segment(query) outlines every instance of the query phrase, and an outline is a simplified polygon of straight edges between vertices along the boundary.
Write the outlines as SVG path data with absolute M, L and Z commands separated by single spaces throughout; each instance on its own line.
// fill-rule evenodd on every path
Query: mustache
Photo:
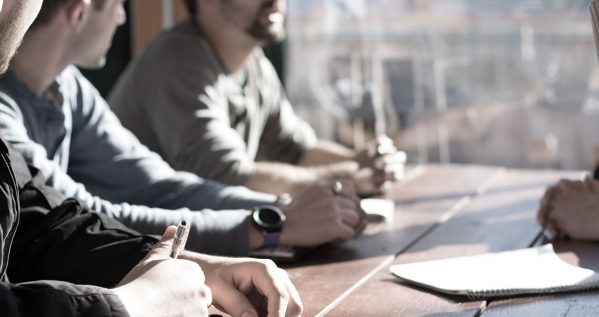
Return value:
M 281 6 L 282 6 L 283 1 L 271 0 L 265 2 L 264 3 L 261 7 L 261 9 L 265 9 L 274 8 Z

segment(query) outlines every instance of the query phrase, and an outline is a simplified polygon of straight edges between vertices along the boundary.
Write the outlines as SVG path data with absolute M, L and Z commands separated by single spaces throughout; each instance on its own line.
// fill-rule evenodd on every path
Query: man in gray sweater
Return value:
M 336 194 L 331 183 L 317 186 L 295 197 L 292 203 L 275 205 L 275 196 L 253 192 L 243 187 L 227 187 L 219 183 L 202 179 L 192 174 L 175 171 L 156 154 L 147 149 L 121 124 L 94 87 L 71 64 L 92 68 L 103 66 L 114 31 L 125 19 L 121 1 L 116 0 L 106 1 L 93 1 L 91 10 L 79 13 L 72 10 L 89 1 L 83 0 L 67 1 L 48 1 L 25 37 L 22 45 L 9 70 L 0 80 L 0 132 L 4 139 L 22 154 L 29 163 L 42 171 L 49 184 L 67 196 L 77 198 L 97 212 L 108 214 L 126 225 L 143 233 L 160 234 L 167 225 L 186 220 L 192 227 L 189 238 L 190 246 L 199 251 L 215 254 L 238 255 L 248 254 L 250 249 L 281 244 L 288 245 L 311 246 L 339 239 L 349 239 L 356 235 L 364 218 L 358 207 L 351 185 L 347 184 Z M 268 204 L 268 208 L 258 208 L 251 214 L 247 209 Z M 275 222 L 272 224 L 264 223 L 264 219 Z
M 227 1 L 187 0 L 191 18 L 160 34 L 129 66 L 114 88 L 109 99 L 113 109 L 125 125 L 146 145 L 163 156 L 173 167 L 228 184 L 247 186 L 251 189 L 270 193 L 299 192 L 322 180 L 343 178 L 352 179 L 360 195 L 376 194 L 403 176 L 404 153 L 396 150 L 390 138 L 384 138 L 366 148 L 355 151 L 339 144 L 324 140 L 318 140 L 310 126 L 295 114 L 273 67 L 262 52 L 262 45 L 281 39 L 284 34 L 284 19 L 286 0 L 231 0 Z

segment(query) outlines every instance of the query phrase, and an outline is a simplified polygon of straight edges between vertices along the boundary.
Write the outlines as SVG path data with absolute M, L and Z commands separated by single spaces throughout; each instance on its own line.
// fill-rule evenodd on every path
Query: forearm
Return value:
M 289 164 L 268 162 L 257 162 L 254 167 L 254 171 L 245 185 L 252 189 L 277 194 L 287 193 L 292 194 L 297 194 L 322 180 L 338 178 L 351 178 L 352 175 L 358 168 L 357 164 L 350 162 L 343 162 L 326 165 L 305 167 L 301 166 L 294 166 Z
M 323 140 L 319 140 L 319 142 L 312 148 L 304 153 L 298 164 L 301 166 L 310 166 L 337 163 L 347 161 L 354 161 L 355 154 L 354 150 L 334 142 Z
M 310 168 L 293 166 L 289 164 L 272 162 L 255 162 L 253 171 L 246 184 L 247 187 L 253 190 L 275 194 L 290 193 L 296 193 L 309 186 L 315 182 L 318 178 L 315 171 Z
M 161 234 L 167 226 L 177 224 L 184 220 L 190 224 L 190 230 L 188 240 L 188 249 L 205 253 L 234 256 L 241 256 L 249 254 L 249 224 L 248 217 L 249 211 L 244 209 L 214 211 L 206 209 L 193 211 L 186 209 L 169 210 L 139 206 L 129 206 L 116 218 L 130 228 L 146 234 Z

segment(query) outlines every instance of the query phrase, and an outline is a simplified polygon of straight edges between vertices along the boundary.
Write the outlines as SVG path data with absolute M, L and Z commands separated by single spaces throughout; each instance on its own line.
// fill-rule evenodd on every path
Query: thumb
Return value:
M 161 239 L 155 244 L 153 248 L 148 254 L 145 260 L 151 260 L 168 258 L 170 253 L 175 235 L 177 228 L 176 226 L 170 226 L 166 228 L 166 229 Z
M 258 313 L 247 297 L 241 292 L 230 285 L 224 285 L 218 288 L 218 293 L 213 287 L 213 304 L 218 308 L 234 317 L 258 317 Z

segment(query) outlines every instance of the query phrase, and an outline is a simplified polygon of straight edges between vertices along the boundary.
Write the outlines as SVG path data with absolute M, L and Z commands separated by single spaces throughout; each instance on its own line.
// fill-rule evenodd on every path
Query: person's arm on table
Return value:
M 300 316 L 303 309 L 299 295 L 285 271 L 278 268 L 272 261 L 243 258 L 224 258 L 184 251 L 177 260 L 169 258 L 176 228 L 171 226 L 157 245 L 121 282 L 114 291 L 121 299 L 132 317 L 141 316 L 207 316 L 207 308 L 211 303 L 234 317 L 246 317 L 267 315 L 274 317 L 293 317 Z
M 327 164 L 337 165 L 346 162 L 351 162 L 357 165 L 357 172 L 352 173 L 351 178 L 355 183 L 358 194 L 363 195 L 380 194 L 385 190 L 389 183 L 401 180 L 404 176 L 404 166 L 406 162 L 406 157 L 405 153 L 396 149 L 391 139 L 385 136 L 380 136 L 370 143 L 363 150 L 355 151 L 333 142 L 321 140 L 314 148 L 306 152 L 298 164 L 305 166 L 309 166 Z
M 280 207 L 287 218 L 281 234 L 279 244 L 293 246 L 315 246 L 334 241 L 342 241 L 351 239 L 361 234 L 366 224 L 366 216 L 359 206 L 359 201 L 351 181 L 338 181 L 343 186 L 339 193 L 334 190 L 335 182 L 323 182 L 310 188 L 294 198 L 291 204 Z M 251 225 L 250 230 L 250 248 L 254 249 L 262 246 L 264 242 L 264 235 Z

